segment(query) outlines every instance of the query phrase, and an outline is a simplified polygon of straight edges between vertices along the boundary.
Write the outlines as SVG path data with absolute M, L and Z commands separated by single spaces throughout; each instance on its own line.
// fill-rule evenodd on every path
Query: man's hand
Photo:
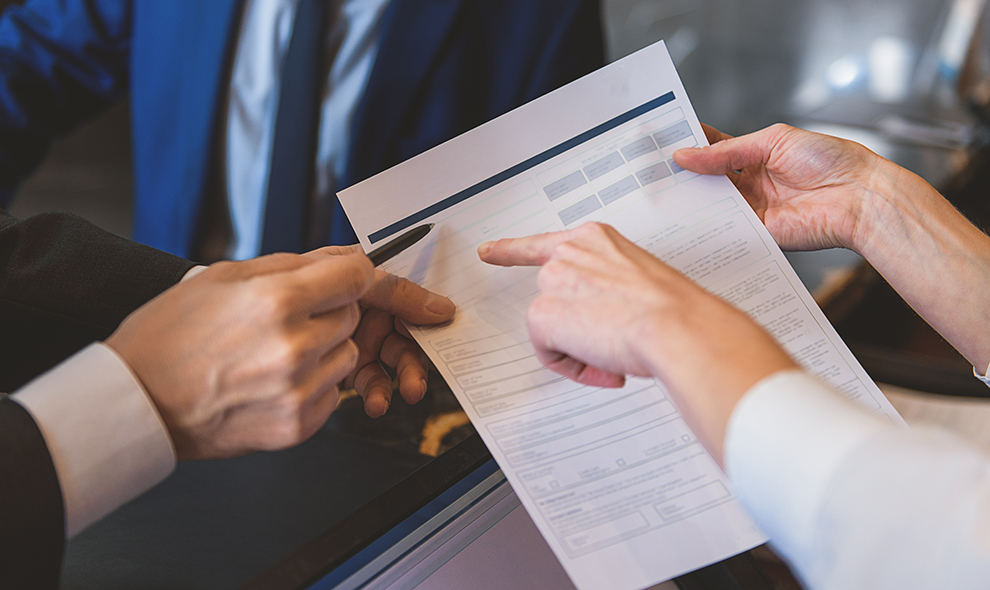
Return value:
M 359 351 L 351 337 L 361 317 L 357 301 L 372 285 L 376 273 L 364 255 L 312 258 L 280 253 L 249 261 L 218 263 L 160 295 L 128 317 L 106 343 L 120 354 L 143 384 L 169 430 L 180 460 L 231 457 L 254 451 L 288 448 L 305 440 L 324 424 L 338 403 L 338 385 L 355 367 Z
M 354 337 L 359 349 L 359 356 L 355 370 L 345 379 L 345 385 L 354 388 L 363 397 L 366 415 L 375 418 L 382 416 L 390 405 L 393 391 L 391 379 L 382 367 L 382 363 L 394 369 L 398 377 L 400 394 L 407 403 L 415 403 L 421 400 L 426 391 L 428 368 L 426 356 L 412 339 L 402 320 L 414 324 L 437 324 L 451 319 L 455 311 L 455 305 L 447 298 L 433 293 L 409 281 L 376 269 L 372 286 L 360 300 L 362 317 Z M 316 258 L 361 253 L 360 246 L 337 247 L 331 246 L 308 253 L 304 256 Z
M 666 384 L 689 423 L 716 458 L 720 459 L 725 427 L 737 400 L 757 381 L 777 371 L 797 366 L 767 333 L 742 312 L 708 292 L 604 224 L 588 223 L 573 230 L 486 243 L 478 249 L 483 261 L 503 266 L 542 265 L 538 277 L 540 294 L 527 310 L 528 329 L 539 359 L 546 366 L 578 382 L 598 386 L 621 386 L 625 375 L 658 377 Z
M 859 249 L 867 239 L 879 216 L 876 207 L 884 206 L 883 199 L 874 199 L 873 185 L 885 179 L 876 177 L 891 172 L 889 163 L 857 143 L 780 124 L 736 138 L 704 125 L 711 147 L 679 149 L 674 155 L 675 161 L 685 169 L 703 174 L 725 174 L 743 194 L 780 246 L 788 250 L 810 250 L 837 247 Z

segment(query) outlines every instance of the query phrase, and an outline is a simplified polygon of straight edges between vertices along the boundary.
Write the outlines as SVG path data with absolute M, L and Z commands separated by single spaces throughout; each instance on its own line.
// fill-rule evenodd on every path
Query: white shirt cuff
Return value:
M 894 426 L 891 422 L 870 414 L 813 377 L 796 370 L 776 373 L 757 383 L 743 396 L 730 417 L 725 440 L 725 458 L 726 470 L 742 504 L 785 557 L 807 553 L 830 480 L 851 452 L 870 437 Z
M 110 348 L 100 343 L 94 343 L 14 393 L 12 397 L 30 413 L 41 430 L 54 464 L 65 504 L 66 534 L 71 537 L 115 509 L 162 481 L 175 467 L 175 454 L 165 426 L 145 391 L 124 361 Z
M 184 275 L 180 281 L 181 282 L 188 280 L 201 273 L 209 267 L 205 265 L 198 265 L 189 269 Z
M 988 386 L 990 386 L 990 368 L 989 366 L 986 372 L 982 375 L 978 373 L 976 368 L 974 366 L 973 370 L 974 376 Z

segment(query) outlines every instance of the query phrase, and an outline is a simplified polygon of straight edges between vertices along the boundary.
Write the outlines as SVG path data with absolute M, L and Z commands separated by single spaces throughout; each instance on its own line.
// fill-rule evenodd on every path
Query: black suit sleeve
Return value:
M 93 341 L 106 338 L 129 313 L 177 282 L 193 264 L 188 261 L 110 234 L 76 216 L 59 213 L 43 214 L 21 221 L 0 210 L 0 364 L 0 391 L 12 391 Z
M 59 213 L 45 214 L 20 221 L 0 210 L 0 391 L 12 391 L 92 341 L 107 337 L 127 314 L 180 280 L 193 263 L 113 235 L 75 216 Z M 39 428 L 22 407 L 0 393 L 0 588 L 56 588 L 64 541 L 63 502 L 53 464 Z
M 64 547 L 64 523 L 63 502 L 54 467 L 41 433 L 27 411 L 0 393 L 0 587 L 12 589 L 56 589 L 61 559 Z

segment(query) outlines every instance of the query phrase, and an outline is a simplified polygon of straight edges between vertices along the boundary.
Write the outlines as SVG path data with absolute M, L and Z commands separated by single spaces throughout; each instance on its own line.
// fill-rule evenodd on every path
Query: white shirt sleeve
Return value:
M 39 427 L 50 452 L 59 482 L 65 507 L 67 537 L 71 537 L 104 516 L 163 480 L 175 467 L 174 448 L 165 426 L 145 391 L 123 360 L 109 347 L 96 342 L 14 393 L 11 398 L 21 404 L 32 416 Z
M 974 376 L 988 386 L 990 386 L 990 366 L 982 375 L 978 373 L 976 368 L 974 366 L 973 373 L 974 371 Z
M 744 506 L 810 589 L 824 590 L 943 588 L 986 588 L 990 582 L 990 459 L 946 434 L 906 429 L 860 408 L 815 379 L 795 370 L 776 374 L 755 385 L 741 400 L 730 419 L 725 444 L 726 469 Z
M 208 269 L 209 267 L 205 265 L 198 265 L 189 269 L 184 275 L 180 281 L 181 282 L 188 280 Z

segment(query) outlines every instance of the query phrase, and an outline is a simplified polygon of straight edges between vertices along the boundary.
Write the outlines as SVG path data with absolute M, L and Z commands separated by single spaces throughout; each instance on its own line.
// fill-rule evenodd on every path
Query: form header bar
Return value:
M 369 234 L 368 239 L 373 244 L 404 230 L 438 213 L 447 209 L 575 147 L 674 100 L 674 94 L 672 91 L 617 116 L 589 130 L 501 172 L 392 224 L 382 229 Z

